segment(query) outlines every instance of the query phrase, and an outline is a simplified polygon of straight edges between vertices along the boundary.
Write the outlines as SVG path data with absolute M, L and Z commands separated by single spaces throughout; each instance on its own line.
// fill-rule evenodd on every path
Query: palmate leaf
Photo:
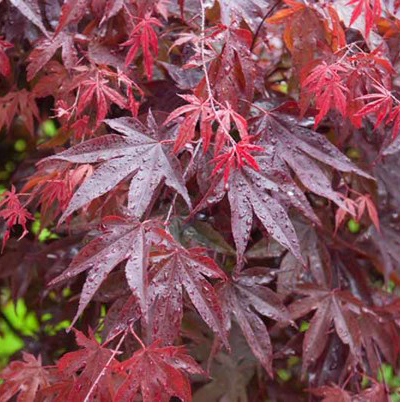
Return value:
M 154 191 L 163 181 L 179 193 L 190 207 L 191 203 L 181 172 L 181 167 L 175 156 L 171 155 L 167 147 L 156 138 L 157 133 L 153 133 L 134 118 L 121 117 L 104 121 L 112 128 L 123 135 L 111 134 L 87 141 L 49 158 L 67 161 L 73 163 L 100 163 L 91 176 L 85 180 L 75 193 L 61 218 L 61 222 L 72 213 L 89 202 L 111 190 L 120 182 L 132 174 L 128 196 L 128 206 L 136 217 L 141 217 L 151 202 Z
M 218 287 L 218 294 L 219 298 L 222 302 L 225 320 L 226 330 L 229 331 L 231 327 L 231 316 L 233 315 L 238 323 L 249 346 L 254 354 L 271 377 L 273 377 L 272 364 L 272 347 L 269 335 L 266 326 L 258 314 L 286 324 L 290 321 L 289 314 L 280 297 L 269 288 L 258 283 L 265 277 L 270 279 L 265 269 L 254 268 L 252 269 L 247 269 L 233 280 L 225 283 Z
M 123 372 L 126 377 L 118 389 L 114 399 L 116 401 L 135 401 L 140 389 L 140 391 L 144 402 L 163 401 L 168 401 L 173 396 L 177 397 L 184 402 L 191 402 L 191 391 L 189 379 L 182 372 L 189 374 L 206 375 L 201 368 L 190 356 L 185 353 L 183 348 L 174 346 L 160 347 L 160 341 L 152 343 L 149 347 L 143 347 L 135 352 L 132 357 L 116 366 L 117 370 Z
M 37 359 L 31 354 L 23 352 L 23 361 L 12 361 L 1 373 L 1 378 L 6 381 L 0 385 L 0 401 L 6 401 L 10 400 L 18 393 L 17 401 L 32 401 L 36 399 L 38 391 L 48 386 L 49 384 L 49 377 L 47 372 L 42 365 L 40 355 Z
M 81 331 L 74 330 L 77 343 L 82 349 L 64 354 L 57 362 L 57 367 L 59 371 L 70 376 L 79 375 L 74 380 L 73 384 L 68 391 L 67 401 L 84 400 L 94 382 L 99 378 L 97 386 L 94 391 L 101 399 L 110 399 L 110 392 L 106 384 L 110 381 L 110 371 L 105 369 L 105 376 L 98 377 L 107 364 L 112 365 L 116 363 L 116 360 L 112 358 L 113 354 L 112 350 L 105 347 L 97 342 L 93 332 L 89 330 L 89 338 L 85 336 Z
M 63 280 L 72 278 L 84 271 L 90 270 L 81 293 L 78 310 L 71 324 L 71 327 L 83 311 L 109 273 L 122 261 L 127 260 L 125 267 L 126 278 L 133 294 L 136 298 L 143 314 L 146 309 L 146 277 L 148 247 L 145 240 L 145 234 L 146 228 L 137 221 L 124 219 L 116 217 L 109 217 L 103 221 L 103 233 L 83 248 L 75 257 L 68 268 L 59 276 L 49 283 L 53 285 Z
M 342 200 L 332 187 L 331 181 L 323 165 L 328 166 L 342 172 L 349 173 L 355 173 L 366 178 L 372 179 L 373 178 L 356 166 L 342 153 L 322 135 L 299 125 L 287 116 L 270 113 L 265 113 L 255 121 L 252 129 L 254 133 L 261 135 L 261 143 L 267 147 L 272 145 L 272 151 L 274 156 L 289 166 L 307 189 L 323 197 L 330 199 L 338 205 L 344 207 Z
M 62 33 L 54 38 L 50 39 L 45 38 L 41 40 L 31 53 L 29 57 L 29 64 L 27 68 L 27 79 L 31 80 L 36 74 L 54 55 L 58 48 L 62 47 L 62 56 L 63 62 L 66 68 L 69 69 L 75 66 L 78 60 L 76 51 L 74 44 L 73 36 L 66 33 Z
M 204 197 L 196 207 L 194 212 L 204 208 L 209 205 L 220 201 L 227 192 L 231 209 L 232 223 L 232 231 L 236 246 L 239 259 L 243 256 L 248 242 L 253 221 L 253 211 L 271 236 L 288 249 L 298 258 L 302 259 L 296 234 L 287 212 L 287 206 L 293 206 L 312 221 L 318 224 L 319 222 L 302 191 L 297 186 L 291 178 L 289 170 L 283 162 L 265 151 L 263 156 L 253 156 L 259 171 L 245 165 L 231 169 L 227 181 L 224 174 L 218 175 L 211 184 Z
M 317 310 L 311 319 L 309 328 L 306 332 L 303 344 L 303 356 L 302 371 L 303 376 L 310 364 L 316 361 L 322 353 L 327 343 L 328 338 L 327 334 L 333 322 L 335 330 L 340 339 L 343 343 L 348 345 L 354 361 L 361 361 L 361 334 L 357 319 L 357 315 L 361 314 L 362 308 L 366 308 L 363 303 L 346 291 L 337 291 L 311 285 L 303 285 L 296 290 L 308 297 L 295 301 L 289 306 L 290 318 L 294 320 L 303 316 L 313 310 Z
M 226 280 L 226 275 L 211 258 L 204 255 L 204 249 L 198 248 L 186 249 L 181 246 L 167 233 L 160 229 L 155 229 L 152 234 L 157 247 L 151 255 L 152 266 L 150 272 L 148 296 L 149 300 L 149 314 L 147 319 L 152 339 L 162 339 L 165 344 L 171 343 L 179 332 L 183 313 L 183 287 L 187 293 L 192 303 L 208 326 L 221 338 L 228 348 L 228 343 L 223 323 L 222 311 L 217 296 L 213 287 L 204 277 Z

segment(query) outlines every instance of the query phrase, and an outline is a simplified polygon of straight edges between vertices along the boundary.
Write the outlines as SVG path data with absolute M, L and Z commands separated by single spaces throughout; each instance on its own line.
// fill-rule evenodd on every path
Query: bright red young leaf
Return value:
M 227 101 L 226 106 L 221 105 L 218 111 L 215 113 L 218 115 L 214 118 L 219 124 L 215 137 L 214 155 L 218 155 L 225 144 L 233 143 L 230 137 L 231 124 L 235 125 L 240 137 L 244 144 L 248 143 L 249 137 L 247 123 L 246 119 L 234 110 Z
M 228 180 L 231 168 L 239 168 L 243 166 L 247 166 L 255 170 L 255 171 L 259 171 L 259 168 L 254 158 L 250 153 L 250 151 L 256 151 L 260 152 L 264 150 L 263 147 L 259 146 L 249 143 L 249 138 L 245 138 L 238 143 L 234 145 L 225 153 L 221 154 L 210 161 L 211 162 L 215 162 L 216 164 L 211 174 L 211 177 L 218 172 L 222 167 L 224 171 L 224 183 L 226 184 Z
M 309 94 L 314 94 L 315 104 L 319 112 L 315 119 L 315 128 L 327 113 L 331 109 L 337 109 L 345 118 L 346 114 L 346 92 L 348 91 L 347 87 L 342 84 L 342 77 L 338 74 L 347 72 L 347 69 L 338 64 L 329 65 L 324 62 L 314 68 L 308 76 L 302 83 L 302 88 Z
M 80 93 L 78 98 L 77 109 L 76 113 L 79 117 L 87 106 L 92 104 L 93 97 L 96 97 L 97 114 L 96 119 L 96 127 L 99 126 L 106 116 L 109 107 L 108 104 L 110 102 L 118 105 L 122 109 L 127 109 L 128 107 L 127 99 L 119 92 L 109 86 L 109 80 L 105 75 L 97 71 L 94 75 L 80 82 L 79 87 Z
M 288 312 L 279 296 L 267 287 L 262 285 L 268 283 L 271 279 L 268 273 L 265 269 L 251 268 L 238 275 L 236 279 L 218 286 L 218 296 L 222 303 L 225 321 L 226 330 L 229 331 L 231 327 L 231 316 L 234 316 L 242 331 L 247 341 L 249 346 L 254 354 L 271 377 L 273 377 L 272 364 L 272 348 L 271 341 L 266 326 L 258 314 L 286 324 L 290 321 Z
M 360 100 L 370 101 L 356 113 L 356 116 L 362 117 L 372 113 L 376 115 L 375 130 L 387 117 L 387 122 L 391 120 L 392 114 L 393 101 L 393 97 L 390 91 L 380 85 L 372 85 L 379 93 L 376 93 L 364 95 L 358 98 Z
M 11 191 L 7 191 L 2 194 L 0 200 L 0 208 L 5 208 L 0 211 L 0 218 L 3 218 L 6 222 L 6 228 L 7 228 L 3 237 L 2 246 L 2 252 L 10 235 L 10 231 L 13 226 L 17 224 L 21 225 L 23 229 L 20 239 L 24 237 L 28 232 L 26 225 L 28 219 L 33 220 L 33 217 L 21 204 L 16 193 L 16 189 L 13 185 Z
M 135 216 L 141 217 L 151 202 L 154 191 L 163 181 L 179 193 L 190 207 L 191 203 L 182 175 L 180 166 L 175 156 L 171 155 L 166 145 L 159 141 L 160 131 L 151 122 L 151 115 L 148 129 L 136 119 L 124 117 L 110 120 L 106 120 L 107 125 L 123 135 L 111 134 L 90 140 L 72 147 L 50 158 L 67 161 L 73 163 L 99 163 L 93 174 L 87 178 L 74 194 L 68 207 L 62 216 L 61 221 L 80 208 L 84 206 L 89 202 L 109 191 L 125 178 L 131 177 L 128 198 L 128 205 Z
M 211 122 L 210 120 L 213 114 L 211 107 L 208 101 L 203 101 L 195 96 L 193 95 L 179 95 L 185 100 L 191 104 L 189 105 L 184 105 L 174 110 L 168 117 L 163 124 L 166 125 L 180 116 L 184 114 L 185 116 L 184 121 L 179 124 L 179 129 L 177 137 L 175 141 L 174 152 L 180 151 L 185 144 L 189 142 L 194 138 L 196 125 L 199 120 L 200 122 L 200 134 L 203 141 L 203 149 L 206 153 L 210 143 L 212 132 Z
M 0 37 L 0 74 L 7 78 L 10 76 L 11 72 L 11 68 L 9 60 L 5 52 L 8 49 L 13 47 L 14 46 L 10 43 L 4 40 Z
M 148 292 L 149 304 L 149 310 L 148 323 L 152 339 L 160 339 L 165 343 L 171 343 L 179 333 L 183 312 L 183 288 L 185 289 L 191 301 L 205 322 L 222 340 L 228 346 L 225 330 L 222 323 L 223 319 L 220 304 L 213 287 L 204 277 L 226 280 L 226 275 L 211 258 L 204 255 L 204 249 L 196 248 L 187 250 L 180 245 L 168 234 L 162 230 L 155 230 L 155 251 L 151 253 L 151 260 L 152 264 L 149 274 L 149 288 Z
M 350 0 L 346 5 L 355 5 L 354 9 L 353 9 L 349 25 L 350 26 L 357 20 L 363 11 L 365 22 L 365 35 L 367 38 L 373 26 L 376 19 L 380 17 L 382 11 L 381 7 L 380 0 Z
M 205 375 L 204 372 L 192 358 L 185 353 L 183 348 L 174 346 L 160 347 L 160 342 L 156 341 L 147 347 L 143 347 L 135 352 L 132 357 L 118 364 L 114 369 L 124 373 L 125 377 L 114 398 L 114 401 L 126 402 L 135 400 L 140 391 L 144 402 L 162 401 L 166 401 L 174 396 L 179 398 L 183 402 L 191 402 L 191 390 L 189 380 L 182 372 L 189 374 Z
M 135 220 L 131 220 L 114 217 L 109 217 L 103 220 L 102 233 L 87 245 L 76 255 L 67 269 L 59 276 L 51 281 L 50 285 L 53 285 L 61 281 L 72 278 L 84 271 L 89 270 L 86 281 L 83 287 L 79 303 L 79 307 L 74 319 L 71 324 L 72 327 L 76 320 L 86 307 L 94 295 L 108 275 L 117 265 L 126 260 L 125 269 L 126 277 L 131 290 L 137 301 L 143 314 L 147 312 L 147 264 L 149 248 L 145 238 L 146 234 L 146 227 Z
M 157 36 L 153 29 L 153 26 L 161 27 L 162 25 L 158 19 L 151 17 L 151 12 L 142 18 L 134 27 L 130 34 L 130 38 L 125 42 L 120 45 L 125 46 L 131 46 L 126 56 L 125 63 L 127 65 L 131 64 L 139 49 L 140 45 L 142 46 L 144 68 L 148 79 L 150 81 L 152 77 L 153 56 L 152 52 L 156 58 L 158 54 L 158 41 Z
M 16 400 L 19 402 L 36 400 L 38 391 L 46 388 L 49 384 L 49 378 L 48 373 L 42 365 L 40 356 L 36 359 L 33 355 L 23 352 L 23 361 L 13 361 L 0 373 L 1 377 L 4 381 L 4 383 L 0 385 L 0 401 L 9 401 L 14 395 L 18 394 Z
M 99 378 L 99 375 L 106 366 L 110 367 L 117 362 L 111 358 L 113 354 L 112 350 L 105 348 L 95 340 L 94 334 L 90 329 L 88 338 L 81 332 L 74 329 L 77 344 L 83 349 L 64 354 L 57 362 L 57 366 L 60 371 L 70 376 L 76 376 L 73 384 L 70 388 L 67 400 L 84 400 L 89 391 L 96 380 L 98 381 L 96 388 L 92 391 L 92 395 L 96 395 L 102 400 L 106 400 L 112 398 L 107 387 L 107 382 L 110 382 L 110 376 L 111 372 L 110 368 L 106 369 L 104 375 Z

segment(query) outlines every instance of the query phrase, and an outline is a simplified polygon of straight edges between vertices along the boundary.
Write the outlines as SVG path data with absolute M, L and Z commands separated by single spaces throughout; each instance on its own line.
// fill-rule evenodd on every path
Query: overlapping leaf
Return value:
M 70 376 L 78 374 L 78 376 L 69 390 L 67 398 L 68 401 L 79 400 L 84 400 L 92 385 L 97 379 L 97 387 L 92 391 L 94 395 L 100 395 L 102 399 L 110 398 L 110 393 L 107 387 L 107 379 L 109 382 L 110 371 L 107 366 L 117 362 L 112 357 L 114 352 L 98 343 L 94 336 L 93 332 L 90 332 L 90 338 L 86 337 L 82 332 L 75 330 L 76 342 L 82 349 L 64 354 L 57 362 L 57 366 L 60 371 Z M 98 377 L 105 367 L 105 376 Z
M 48 386 L 49 382 L 48 373 L 42 365 L 40 356 L 36 359 L 33 355 L 23 352 L 23 362 L 19 361 L 11 362 L 1 373 L 1 378 L 6 381 L 0 385 L 0 400 L 7 401 L 11 399 L 14 395 L 18 394 L 18 401 L 33 401 L 36 399 L 38 391 Z
M 51 285 L 64 280 L 72 278 L 84 271 L 90 270 L 83 288 L 80 299 L 78 311 L 71 325 L 72 325 L 85 308 L 109 273 L 122 261 L 126 260 L 125 271 L 128 283 L 143 313 L 146 309 L 146 277 L 148 247 L 145 240 L 145 227 L 136 221 L 130 221 L 115 217 L 106 219 L 104 223 L 103 233 L 83 248 L 75 257 L 66 271 L 52 281 Z
M 245 115 L 249 108 L 249 104 L 243 101 L 251 101 L 254 93 L 255 69 L 255 64 L 251 57 L 250 48 L 252 41 L 252 37 L 250 31 L 243 29 L 236 29 L 230 28 L 225 31 L 225 40 L 220 54 L 215 58 L 211 62 L 208 69 L 209 80 L 215 98 L 223 104 L 227 103 L 236 111 Z M 207 86 L 204 77 L 200 82 L 195 90 L 195 95 L 200 98 L 208 99 Z
M 341 172 L 352 173 L 368 178 L 372 178 L 356 166 L 342 153 L 322 135 L 318 133 L 305 128 L 297 124 L 285 116 L 269 113 L 263 115 L 255 121 L 253 129 L 255 133 L 261 134 L 262 138 L 261 143 L 267 147 L 272 145 L 272 150 L 273 154 L 292 169 L 307 189 L 321 196 L 334 201 L 337 205 L 342 206 L 343 204 L 342 200 L 332 187 L 331 181 L 326 170 L 326 165 Z
M 132 118 L 123 117 L 106 121 L 107 125 L 123 135 L 111 134 L 87 141 L 49 158 L 62 160 L 74 163 L 100 163 L 91 176 L 85 180 L 75 193 L 61 219 L 62 220 L 91 201 L 109 191 L 124 179 L 132 175 L 128 196 L 128 205 L 135 216 L 140 217 L 145 212 L 151 201 L 154 191 L 164 180 L 167 185 L 177 191 L 190 207 L 190 199 L 182 177 L 181 170 L 178 160 L 168 152 L 168 148 L 157 139 L 157 133 L 152 133 L 137 120 Z
M 118 389 L 114 399 L 116 401 L 130 401 L 135 400 L 140 391 L 144 402 L 161 401 L 165 401 L 174 396 L 179 398 L 183 402 L 191 402 L 191 390 L 189 380 L 183 373 L 191 374 L 206 375 L 203 371 L 192 358 L 185 353 L 183 348 L 174 346 L 160 347 L 160 342 L 154 342 L 150 346 L 137 350 L 132 357 L 118 365 L 118 370 L 124 372 L 126 376 L 124 380 Z
M 271 236 L 288 249 L 298 258 L 302 259 L 296 234 L 287 212 L 287 206 L 293 206 L 314 222 L 319 222 L 303 193 L 296 185 L 290 176 L 290 172 L 282 161 L 272 155 L 268 151 L 264 151 L 264 156 L 254 156 L 254 160 L 259 169 L 257 171 L 245 165 L 230 170 L 228 181 L 222 173 L 216 177 L 206 193 L 204 198 L 195 209 L 196 211 L 221 200 L 227 192 L 231 208 L 232 224 L 232 231 L 239 257 L 244 254 L 249 237 L 253 221 L 253 211 Z
M 357 314 L 361 314 L 362 303 L 349 293 L 342 291 L 333 291 L 319 287 L 315 287 L 311 285 L 305 285 L 298 288 L 298 292 L 308 296 L 300 300 L 295 301 L 289 306 L 289 310 L 291 319 L 297 319 L 305 315 L 312 310 L 317 310 L 311 319 L 309 327 L 306 332 L 303 344 L 303 355 L 302 372 L 305 373 L 310 364 L 316 361 L 322 353 L 326 345 L 328 339 L 327 334 L 331 327 L 332 321 L 339 337 L 343 343 L 348 345 L 351 353 L 356 362 L 361 360 L 361 335 L 357 320 Z
M 155 240 L 159 244 L 155 252 L 151 254 L 152 266 L 150 273 L 150 277 L 148 295 L 150 307 L 148 321 L 152 339 L 161 339 L 166 343 L 171 343 L 179 331 L 183 313 L 182 298 L 184 288 L 200 315 L 210 328 L 227 344 L 226 333 L 222 323 L 223 319 L 220 304 L 213 287 L 204 277 L 226 279 L 226 275 L 216 264 L 212 259 L 204 255 L 204 249 L 196 248 L 187 250 L 175 242 L 173 238 L 162 230 L 157 230 Z
M 273 377 L 272 364 L 272 347 L 267 328 L 263 321 L 258 314 L 286 324 L 290 321 L 289 315 L 287 310 L 283 304 L 281 298 L 269 288 L 260 284 L 266 279 L 265 283 L 271 279 L 265 269 L 247 269 L 234 280 L 225 283 L 218 288 L 218 296 L 222 301 L 225 320 L 226 330 L 229 331 L 231 327 L 231 316 L 234 316 L 242 331 L 246 339 L 251 350 L 271 377 Z
M 29 57 L 29 64 L 27 68 L 27 77 L 30 81 L 36 74 L 54 55 L 58 48 L 62 47 L 62 56 L 65 68 L 69 69 L 75 66 L 78 60 L 76 50 L 74 46 L 73 38 L 70 34 L 62 33 L 51 39 L 43 39 L 33 50 Z

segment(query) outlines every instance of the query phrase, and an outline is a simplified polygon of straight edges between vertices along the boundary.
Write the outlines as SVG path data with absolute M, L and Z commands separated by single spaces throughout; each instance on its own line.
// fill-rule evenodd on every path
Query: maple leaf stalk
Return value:
M 202 141 L 202 139 L 200 139 L 197 144 L 189 162 L 182 175 L 183 179 L 186 179 L 186 176 L 190 169 L 197 155 L 197 154 L 201 147 Z M 172 213 L 175 205 L 178 194 L 176 191 L 171 202 L 171 204 L 166 217 L 163 224 L 167 226 L 171 218 Z
M 205 33 L 206 9 L 204 4 L 204 0 L 199 0 L 201 7 L 201 39 L 200 43 L 201 59 L 202 68 L 204 73 L 206 85 L 208 96 L 208 100 L 210 101 L 210 105 L 216 119 L 223 131 L 225 135 L 229 140 L 234 147 L 236 144 L 232 137 L 230 135 L 218 114 L 215 105 L 216 101 L 213 95 L 205 59 L 205 37 L 206 39 Z
M 128 329 L 126 329 L 120 339 L 116 347 L 113 351 L 107 362 L 104 366 L 92 385 L 84 399 L 83 402 L 89 402 L 91 394 L 92 394 L 99 382 L 101 378 L 105 373 L 109 365 L 118 353 L 121 346 L 124 340 L 128 333 Z M 141 340 L 140 343 L 142 344 Z

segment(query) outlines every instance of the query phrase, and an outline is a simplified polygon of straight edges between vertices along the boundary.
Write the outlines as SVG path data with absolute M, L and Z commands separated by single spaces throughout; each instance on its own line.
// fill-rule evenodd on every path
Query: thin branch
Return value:
M 128 332 L 127 330 L 126 330 L 118 343 L 116 348 L 113 352 L 109 359 L 93 383 L 86 396 L 83 402 L 89 402 L 89 399 L 95 388 L 98 384 L 101 378 L 105 373 L 106 370 L 111 362 L 119 351 L 119 349 L 121 346 Z
M 206 9 L 204 4 L 204 0 L 199 0 L 201 7 L 201 40 L 200 44 L 201 56 L 202 68 L 204 73 L 208 95 L 208 100 L 210 101 L 210 105 L 213 112 L 217 121 L 222 129 L 224 133 L 232 144 L 235 145 L 235 142 L 225 127 L 218 114 L 215 104 L 217 103 L 214 98 L 206 65 L 205 56 L 205 33 Z
M 140 345 L 142 349 L 145 349 L 146 347 L 143 342 L 140 338 L 136 333 L 133 328 L 133 325 L 130 325 L 130 330 L 135 339 L 137 340 Z
M 258 26 L 253 38 L 250 48 L 250 52 L 252 52 L 254 48 L 256 41 L 262 26 L 267 18 L 270 16 L 275 9 L 281 2 L 281 0 L 277 0 L 271 7 L 264 16 L 262 20 Z
M 183 179 L 185 179 L 187 174 L 189 171 L 192 165 L 195 158 L 196 158 L 197 154 L 201 147 L 202 142 L 201 138 L 197 144 L 189 162 L 183 174 Z M 168 224 L 171 218 L 172 213 L 177 197 L 177 193 L 175 192 L 173 199 L 172 199 L 170 207 L 168 211 L 167 216 L 164 222 L 164 226 Z

